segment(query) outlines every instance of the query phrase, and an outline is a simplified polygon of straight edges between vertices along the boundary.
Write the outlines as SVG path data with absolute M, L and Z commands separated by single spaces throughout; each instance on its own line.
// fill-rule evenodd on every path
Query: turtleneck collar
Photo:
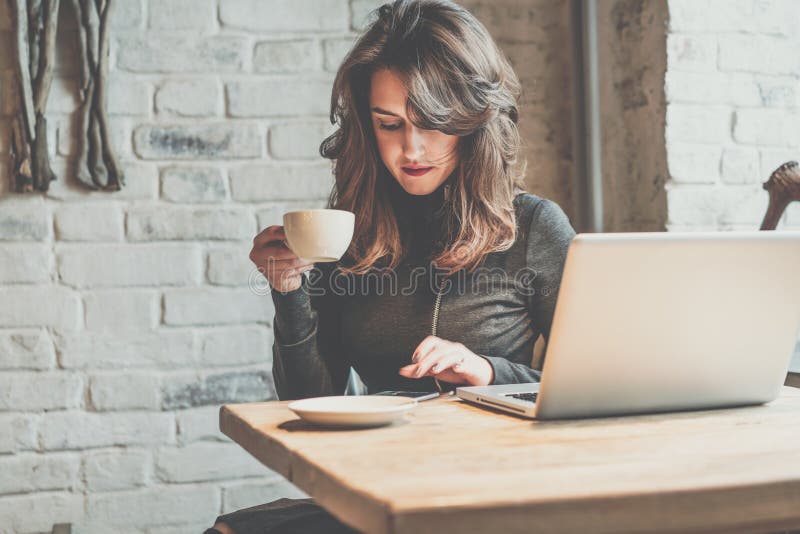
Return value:
M 450 177 L 446 180 L 435 190 L 427 195 L 413 195 L 406 192 L 399 184 L 396 180 L 391 178 L 390 197 L 396 213 L 401 218 L 411 217 L 413 219 L 424 218 L 429 219 L 433 218 L 434 214 L 443 206 L 445 199 L 445 191 L 451 182 Z
M 445 203 L 446 188 L 451 187 L 452 178 L 448 178 L 435 190 L 427 195 L 411 195 L 404 190 L 396 180 L 391 178 L 390 197 L 396 214 L 401 236 L 408 247 L 409 254 L 408 259 L 412 261 L 419 261 L 429 258 L 434 252 L 441 233 L 441 209 Z

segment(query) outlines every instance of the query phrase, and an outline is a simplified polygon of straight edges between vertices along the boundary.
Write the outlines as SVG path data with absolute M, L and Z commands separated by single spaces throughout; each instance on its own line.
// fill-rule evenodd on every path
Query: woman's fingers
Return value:
M 399 374 L 408 378 L 421 378 L 424 376 L 435 376 L 441 380 L 450 381 L 458 381 L 452 376 L 458 376 L 460 372 L 458 365 L 462 357 L 454 355 L 430 366 L 428 371 L 421 370 L 418 364 L 411 364 L 403 367 L 399 370 Z
M 270 226 L 258 234 L 253 241 L 253 245 L 250 256 L 252 261 L 255 256 L 259 256 L 264 258 L 285 259 L 298 258 L 288 247 L 285 243 L 285 234 L 282 226 Z
M 302 283 L 302 273 L 314 268 L 314 263 L 303 260 L 290 250 L 285 243 L 285 234 L 283 226 L 275 225 L 266 228 L 253 239 L 253 246 L 249 254 L 250 259 L 256 266 L 259 272 L 265 276 L 273 289 L 285 292 L 298 288 Z
M 266 269 L 267 267 L 275 269 L 281 269 L 298 268 L 315 264 L 312 262 L 308 262 L 299 258 L 279 259 L 275 259 L 267 257 L 262 257 L 256 256 L 256 261 L 255 262 L 258 266 Z
M 314 268 L 314 263 L 310 263 L 300 262 L 299 264 L 283 266 L 269 265 L 264 268 L 259 267 L 259 270 L 269 279 L 295 276 Z
M 474 353 L 467 347 L 461 343 L 444 340 L 430 335 L 420 345 L 423 355 L 415 358 L 411 364 L 403 367 L 398 371 L 400 375 L 410 378 L 420 378 L 424 376 L 434 376 L 437 380 L 457 384 L 482 385 L 491 384 L 494 379 L 494 371 L 490 361 Z M 429 352 L 424 352 L 427 348 Z
M 308 271 L 314 268 L 316 264 L 312 263 L 311 263 L 298 267 L 295 268 L 297 274 L 300 274 Z
M 438 346 L 438 350 L 434 350 L 418 362 L 415 374 L 418 378 L 430 374 L 435 374 L 440 371 L 449 368 L 457 362 L 459 358 L 460 348 L 451 344 L 451 346 Z
M 256 235 L 253 241 L 254 247 L 261 247 L 272 241 L 285 240 L 285 234 L 283 226 L 278 225 L 274 225 L 266 228 Z
M 270 242 L 260 246 L 254 246 L 251 250 L 250 256 L 252 261 L 254 257 L 271 258 L 275 260 L 284 259 L 293 259 L 299 257 L 281 242 Z
M 440 338 L 436 336 L 429 335 L 418 345 L 414 352 L 412 356 L 412 362 L 419 362 L 425 357 L 439 344 L 444 341 Z
M 431 367 L 430 371 L 433 375 L 437 375 L 447 370 L 453 370 L 458 371 L 460 365 L 464 362 L 465 358 L 461 351 L 455 351 L 444 356 Z

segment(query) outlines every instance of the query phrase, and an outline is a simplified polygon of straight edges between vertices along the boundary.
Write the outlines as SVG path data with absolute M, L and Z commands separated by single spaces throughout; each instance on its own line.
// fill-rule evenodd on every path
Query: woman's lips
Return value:
M 432 170 L 433 167 L 414 167 L 416 168 L 408 167 L 403 167 L 401 168 L 406 174 L 417 177 L 421 176 Z

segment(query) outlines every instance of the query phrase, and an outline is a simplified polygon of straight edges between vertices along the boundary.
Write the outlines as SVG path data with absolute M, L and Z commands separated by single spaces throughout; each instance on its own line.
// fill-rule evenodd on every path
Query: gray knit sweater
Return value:
M 432 332 L 434 311 L 439 294 L 436 336 L 461 343 L 493 365 L 495 384 L 539 381 L 540 372 L 530 367 L 534 343 L 540 334 L 548 339 L 568 245 L 575 233 L 564 213 L 556 203 L 527 193 L 516 195 L 514 202 L 519 237 L 508 251 L 489 254 L 480 268 L 472 273 L 461 271 L 445 279 L 428 262 L 437 233 L 438 209 L 443 201 L 442 188 L 425 197 L 415 197 L 400 190 L 394 193 L 395 208 L 402 231 L 411 244 L 412 252 L 402 265 L 390 274 L 344 275 L 335 263 L 318 263 L 299 289 L 287 293 L 271 292 L 275 307 L 273 358 L 273 374 L 279 399 L 289 399 L 343 394 L 351 365 L 357 371 L 370 392 L 393 390 L 437 391 L 432 378 L 409 379 L 397 374 L 400 368 L 411 363 L 413 349 Z

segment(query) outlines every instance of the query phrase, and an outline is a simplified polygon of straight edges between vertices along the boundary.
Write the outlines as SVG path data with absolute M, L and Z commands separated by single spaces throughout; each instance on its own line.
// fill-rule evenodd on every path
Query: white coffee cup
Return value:
M 342 257 L 350 245 L 354 230 L 355 214 L 349 211 L 330 209 L 310 209 L 288 212 L 283 215 L 283 223 L 288 247 L 299 257 L 306 260 L 316 262 L 329 262 L 336 261 Z

